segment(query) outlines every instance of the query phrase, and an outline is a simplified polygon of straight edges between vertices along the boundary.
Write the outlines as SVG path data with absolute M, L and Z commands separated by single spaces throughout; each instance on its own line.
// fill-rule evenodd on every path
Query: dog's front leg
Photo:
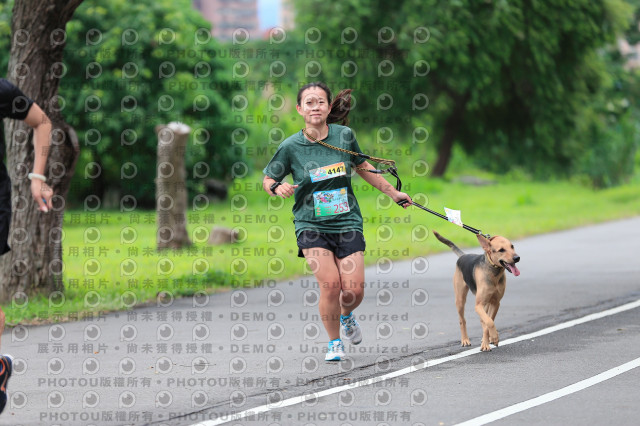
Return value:
M 483 304 L 476 303 L 475 309 L 480 318 L 483 329 L 483 336 L 481 344 L 481 351 L 492 351 L 489 344 L 490 340 L 490 333 L 491 335 L 491 340 L 493 340 L 494 334 L 495 331 L 495 337 L 497 340 L 497 331 L 495 328 L 494 322 L 485 310 Z
M 495 325 L 495 320 L 500 304 L 497 302 L 488 304 L 487 309 L 486 308 L 487 313 L 493 321 L 493 328 L 489 330 L 489 343 L 493 344 L 497 347 L 499 343 L 499 334 Z

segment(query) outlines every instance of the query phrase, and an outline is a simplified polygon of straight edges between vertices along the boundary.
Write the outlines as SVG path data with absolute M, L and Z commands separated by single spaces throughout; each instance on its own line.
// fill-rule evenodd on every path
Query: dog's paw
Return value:
M 481 351 L 486 352 L 492 351 L 491 350 L 491 349 L 489 344 L 484 344 L 484 342 L 481 346 Z
M 495 345 L 497 348 L 499 345 L 499 336 L 497 332 L 496 331 L 495 335 L 491 336 L 489 340 L 489 343 Z
M 461 345 L 462 347 L 466 347 L 471 346 L 471 343 L 469 339 L 465 339 L 461 340 Z

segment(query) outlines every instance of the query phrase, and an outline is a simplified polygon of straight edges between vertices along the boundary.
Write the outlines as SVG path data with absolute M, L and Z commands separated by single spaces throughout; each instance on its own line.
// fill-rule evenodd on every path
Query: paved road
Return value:
M 469 302 L 466 313 L 473 349 L 459 347 L 459 333 L 451 283 L 455 254 L 447 253 L 409 261 L 379 264 L 367 270 L 367 296 L 357 314 L 363 327 L 364 340 L 360 346 L 346 348 L 350 358 L 338 364 L 324 363 L 325 336 L 317 312 L 318 291 L 312 277 L 173 302 L 168 306 L 150 307 L 71 324 L 15 329 L 3 336 L 2 349 L 17 357 L 16 370 L 10 384 L 10 403 L 0 419 L 0 425 L 106 424 L 211 425 L 226 422 L 231 425 L 366 424 L 451 425 L 471 420 L 473 424 L 485 424 L 487 414 L 499 419 L 495 424 L 637 424 L 640 370 L 640 308 L 629 306 L 618 312 L 539 335 L 530 334 L 640 300 L 640 262 L 636 259 L 640 243 L 640 217 L 586 228 L 534 237 L 514 242 L 522 258 L 519 277 L 508 276 L 507 292 L 496 321 L 503 345 L 487 353 L 477 353 L 482 330 Z M 235 418 L 229 415 L 257 408 L 260 414 Z M 451 227 L 442 232 L 454 242 L 458 229 Z

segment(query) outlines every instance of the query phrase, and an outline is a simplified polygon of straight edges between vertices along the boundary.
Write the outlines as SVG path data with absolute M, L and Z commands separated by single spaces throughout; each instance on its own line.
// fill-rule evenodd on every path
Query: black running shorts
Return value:
M 301 249 L 318 248 L 324 248 L 334 253 L 337 258 L 341 259 L 359 251 L 364 251 L 366 247 L 365 239 L 362 233 L 358 231 L 351 231 L 340 233 L 326 233 L 306 230 L 301 232 L 297 239 L 297 243 L 299 248 L 298 257 L 305 257 Z
M 11 219 L 11 183 L 4 164 L 0 162 L 0 256 L 10 250 L 8 242 L 9 236 L 9 230 Z

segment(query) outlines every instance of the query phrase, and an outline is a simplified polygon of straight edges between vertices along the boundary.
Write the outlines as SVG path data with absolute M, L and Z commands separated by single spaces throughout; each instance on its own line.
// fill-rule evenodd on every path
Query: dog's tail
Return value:
M 454 243 L 447 239 L 443 237 L 438 233 L 436 231 L 432 231 L 435 237 L 444 244 L 451 248 L 454 253 L 459 257 L 463 255 L 465 253 L 457 247 Z

